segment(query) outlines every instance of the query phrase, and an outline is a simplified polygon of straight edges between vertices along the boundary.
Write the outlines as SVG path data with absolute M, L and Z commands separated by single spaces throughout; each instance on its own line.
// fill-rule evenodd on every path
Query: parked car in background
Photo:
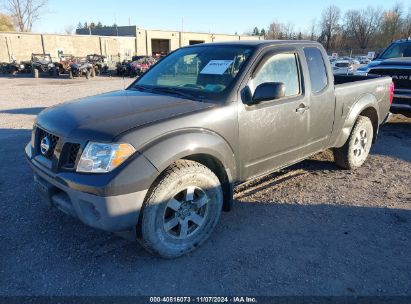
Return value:
M 39 114 L 33 126 L 32 137 L 25 150 L 27 160 L 34 172 L 35 183 L 46 202 L 94 227 L 139 240 L 149 251 L 166 258 L 175 258 L 196 249 L 209 238 L 219 219 L 222 210 L 230 210 L 233 203 L 233 189 L 234 185 L 272 172 L 291 165 L 325 149 L 332 148 L 336 163 L 344 169 L 356 169 L 366 161 L 372 144 L 377 138 L 379 127 L 389 115 L 391 78 L 376 76 L 334 76 L 325 51 L 320 43 L 301 41 L 240 41 L 236 42 L 202 44 L 181 48 L 164 58 L 124 90 L 86 98 L 80 101 L 61 104 L 47 109 Z
M 360 56 L 356 59 L 358 60 L 360 64 L 368 64 L 372 61 L 368 58 L 367 57 L 367 56 Z
M 56 74 L 56 69 L 55 65 L 52 61 L 50 54 L 32 54 L 31 60 L 32 70 L 32 74 L 34 78 L 38 78 L 42 72 L 45 72 L 52 76 Z
M 354 72 L 354 67 L 352 63 L 348 60 L 337 60 L 332 63 L 332 66 L 334 75 L 352 75 Z
M 391 112 L 398 113 L 411 117 L 411 39 L 402 39 L 392 43 L 380 54 L 371 62 L 367 66 L 361 67 L 356 71 L 356 75 L 364 75 L 373 74 L 378 75 L 391 76 L 395 85 L 394 98 L 393 103 L 391 108 Z

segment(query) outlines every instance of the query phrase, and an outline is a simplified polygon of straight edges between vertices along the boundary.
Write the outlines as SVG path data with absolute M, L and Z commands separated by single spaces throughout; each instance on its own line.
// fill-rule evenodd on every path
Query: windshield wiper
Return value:
M 131 88 L 131 89 L 135 89 L 140 91 L 144 91 L 153 92 L 153 90 L 151 88 L 144 86 L 136 84 L 137 85 L 133 85 Z
M 174 94 L 188 99 L 198 101 L 202 101 L 204 98 L 204 96 L 195 96 L 191 94 L 181 91 L 181 90 L 170 87 L 153 87 L 152 90 L 154 92 L 158 92 Z
M 141 91 L 146 91 L 152 93 L 160 92 L 163 93 L 167 93 L 176 95 L 192 100 L 198 101 L 202 101 L 204 98 L 204 96 L 195 96 L 191 94 L 183 92 L 180 90 L 170 87 L 149 87 L 136 84 L 130 88 L 133 89 Z

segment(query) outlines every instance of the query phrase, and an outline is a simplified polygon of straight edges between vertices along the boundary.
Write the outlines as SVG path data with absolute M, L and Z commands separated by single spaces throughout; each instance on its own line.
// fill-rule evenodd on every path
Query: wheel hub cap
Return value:
M 192 186 L 193 187 L 188 187 L 178 193 L 171 199 L 167 203 L 163 219 L 163 226 L 166 233 L 170 236 L 177 239 L 185 239 L 195 234 L 204 225 L 206 217 L 208 213 L 208 207 L 209 199 L 206 193 L 200 188 Z
M 357 136 L 355 137 L 353 151 L 354 155 L 358 158 L 361 158 L 366 156 L 367 146 L 368 141 L 367 134 L 366 130 L 360 130 L 362 131 L 358 132 Z

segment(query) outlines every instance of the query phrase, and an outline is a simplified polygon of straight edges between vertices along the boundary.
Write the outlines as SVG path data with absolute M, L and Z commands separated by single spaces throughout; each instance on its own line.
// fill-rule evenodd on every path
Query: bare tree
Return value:
M 402 24 L 402 20 L 403 10 L 401 5 L 397 3 L 392 9 L 385 12 L 383 16 L 382 27 L 382 37 L 385 43 L 387 43 L 391 42 L 397 38 L 399 38 L 400 30 Z
M 6 0 L 6 8 L 13 19 L 15 23 L 18 30 L 22 32 L 31 32 L 34 22 L 39 20 L 44 8 L 47 3 L 47 0 Z
M 311 22 L 309 33 L 310 34 L 306 34 L 307 38 L 312 41 L 316 41 L 319 35 L 318 34 L 317 27 L 317 23 L 316 19 L 313 19 Z
M 285 25 L 283 25 L 283 33 L 285 37 L 283 38 L 291 40 L 296 38 L 295 35 L 294 29 L 294 25 L 290 22 Z
M 269 28 L 266 36 L 267 36 L 268 39 L 281 39 L 283 34 L 283 28 L 284 28 L 283 24 L 276 22 L 272 22 L 269 26 Z
M 345 17 L 346 30 L 347 34 L 355 39 L 359 45 L 361 49 L 365 49 L 369 46 L 370 41 L 375 35 L 379 28 L 380 22 L 382 15 L 379 8 L 368 7 L 367 9 L 357 10 L 350 10 L 346 12 Z
M 332 41 L 334 37 L 338 32 L 340 28 L 339 23 L 341 17 L 341 13 L 340 9 L 336 6 L 332 5 L 323 10 L 321 18 L 320 26 L 321 28 L 321 37 L 325 42 L 325 46 L 326 50 L 329 50 L 331 46 Z
M 404 18 L 403 27 L 404 36 L 407 38 L 410 38 L 411 36 L 411 7 L 410 5 L 407 16 Z

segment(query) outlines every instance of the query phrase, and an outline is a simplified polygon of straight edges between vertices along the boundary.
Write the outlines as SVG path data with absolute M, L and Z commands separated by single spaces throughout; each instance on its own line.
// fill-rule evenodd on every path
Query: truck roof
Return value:
M 227 46 L 231 46 L 229 45 L 238 46 L 246 46 L 259 47 L 271 45 L 298 45 L 302 44 L 307 45 L 314 45 L 318 46 L 322 44 L 319 43 L 314 41 L 304 40 L 251 40 L 243 41 L 245 40 L 239 41 L 216 42 L 210 43 L 206 43 L 193 45 L 188 47 L 214 46 L 220 46 L 218 45 Z

